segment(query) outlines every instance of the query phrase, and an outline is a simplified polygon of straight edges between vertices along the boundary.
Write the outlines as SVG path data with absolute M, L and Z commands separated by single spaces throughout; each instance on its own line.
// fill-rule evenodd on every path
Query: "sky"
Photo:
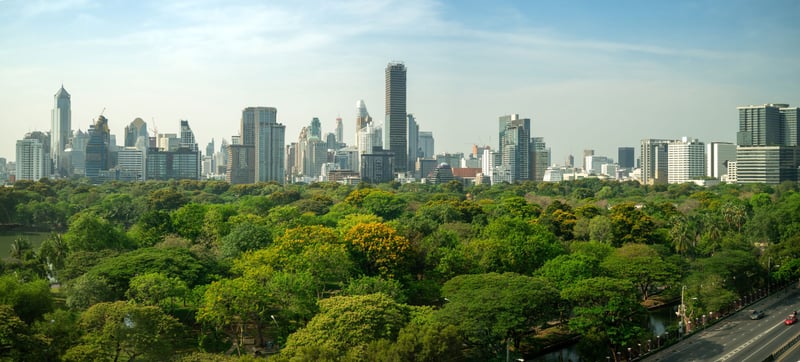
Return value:
M 585 149 L 616 159 L 618 146 L 637 147 L 641 139 L 693 137 L 705 142 L 734 141 L 738 125 L 737 106 L 770 103 L 800 104 L 800 1 L 678 1 L 430 1 L 424 0 L 290 1 L 198 0 L 185 1 L 49 0 L 0 0 L 0 157 L 15 159 L 15 142 L 31 130 L 49 131 L 55 92 L 63 85 L 72 97 L 72 129 L 86 130 L 102 111 L 121 144 L 124 127 L 139 116 L 160 133 L 180 133 L 179 120 L 187 119 L 202 150 L 213 137 L 217 144 L 238 134 L 242 109 L 252 106 L 277 107 L 278 121 L 286 126 L 286 143 L 296 141 L 301 128 L 319 116 L 324 134 L 334 131 L 336 117 L 343 118 L 345 143 L 354 144 L 356 102 L 363 98 L 371 116 L 381 124 L 384 118 L 384 69 L 389 61 L 403 61 L 407 68 L 407 109 L 414 114 L 421 131 L 433 131 L 436 152 L 470 152 L 472 144 L 498 146 L 498 116 L 515 113 L 532 120 L 532 137 L 544 137 L 554 163 L 563 164 L 569 153 L 579 159 Z

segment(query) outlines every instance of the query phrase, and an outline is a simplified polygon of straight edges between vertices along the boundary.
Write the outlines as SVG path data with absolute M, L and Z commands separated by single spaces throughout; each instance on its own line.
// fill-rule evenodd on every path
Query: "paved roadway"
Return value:
M 795 310 L 800 311 L 800 291 L 794 286 L 782 292 L 774 294 L 717 323 L 662 351 L 643 359 L 645 361 L 679 361 L 683 362 L 694 361 L 713 361 L 720 362 L 729 361 L 744 362 L 748 361 L 761 362 L 800 333 L 800 322 L 790 326 L 784 325 L 784 319 Z M 781 356 L 779 360 L 800 361 L 800 348 L 792 348 Z M 759 320 L 749 320 L 750 309 L 765 310 L 765 316 Z

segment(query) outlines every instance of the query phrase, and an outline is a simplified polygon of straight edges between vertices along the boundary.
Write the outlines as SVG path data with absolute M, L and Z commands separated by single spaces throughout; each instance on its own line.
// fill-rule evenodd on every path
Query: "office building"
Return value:
M 120 174 L 127 175 L 133 181 L 145 181 L 145 166 L 145 151 L 136 147 L 125 147 L 117 152 L 117 163 L 116 170 L 120 171 Z M 119 180 L 119 177 L 114 178 Z
M 382 129 L 381 127 L 375 126 L 371 123 L 369 123 L 358 133 L 358 151 L 359 155 L 371 153 L 373 149 L 377 148 L 381 149 L 383 148 Z M 358 170 L 361 169 L 360 163 L 361 157 L 359 156 Z
M 739 146 L 737 149 L 737 158 L 735 164 L 735 171 L 729 167 L 728 172 L 735 172 L 733 179 L 738 183 L 758 183 L 771 184 L 775 185 L 785 181 L 798 182 L 798 170 L 797 165 L 800 164 L 800 148 L 796 147 L 774 146 Z
M 110 134 L 107 117 L 100 115 L 94 125 L 91 125 L 89 131 L 89 138 L 85 150 L 85 175 L 93 183 L 100 183 L 100 171 L 104 171 L 111 168 L 110 139 Z
M 309 127 L 310 133 L 310 137 L 316 137 L 316 138 L 321 140 L 323 139 L 322 134 L 321 127 L 321 123 L 318 117 L 313 117 Z
M 511 183 L 530 179 L 531 146 L 530 135 L 531 126 L 529 118 L 520 119 L 518 114 L 514 114 L 499 117 L 499 123 L 501 128 L 500 135 L 500 151 L 502 159 L 501 164 L 502 171 L 501 174 L 504 181 Z
M 408 165 L 407 170 L 414 170 L 416 164 L 416 160 L 419 156 L 419 128 L 413 114 L 407 114 L 408 143 Z
M 129 125 L 125 127 L 124 134 L 124 147 L 135 147 L 137 143 L 138 138 L 142 137 L 146 140 L 149 138 L 147 128 L 147 124 L 140 118 L 135 118 Z
M 336 142 L 343 146 L 339 146 L 343 148 L 344 142 L 345 144 L 343 137 L 343 125 L 342 118 L 338 116 L 335 120 L 335 132 Z
M 534 181 L 543 181 L 545 171 L 551 165 L 551 153 L 549 147 L 548 149 L 543 137 L 532 137 L 531 140 L 530 153 L 531 151 L 530 162 L 531 168 L 529 174 L 530 179 Z
M 146 160 L 146 169 L 145 176 L 147 180 L 199 180 L 201 176 L 200 172 L 201 156 L 199 151 L 194 151 L 189 148 L 181 148 L 171 151 L 156 148 L 152 148 L 148 149 Z
M 362 181 L 375 184 L 389 182 L 393 180 L 395 167 L 394 153 L 389 150 L 386 150 L 376 147 L 370 153 L 362 154 L 361 157 L 361 171 L 360 173 Z
M 618 147 L 618 158 L 617 162 L 620 168 L 631 170 L 635 167 L 634 147 Z
M 394 162 L 395 172 L 405 172 L 408 166 L 407 117 L 406 97 L 407 89 L 407 71 L 405 65 L 399 62 L 390 62 L 385 69 L 385 138 L 384 143 L 394 155 Z
M 355 128 L 356 140 L 356 148 L 361 150 L 361 146 L 359 143 L 360 133 L 362 129 L 368 125 L 372 124 L 372 118 L 370 117 L 365 104 L 363 100 L 359 100 L 356 106 L 357 110 L 356 115 L 356 124 Z
M 643 184 L 664 184 L 668 182 L 668 145 L 676 140 L 660 139 L 643 139 L 641 142 L 641 177 L 640 182 Z
M 226 181 L 231 184 L 250 184 L 255 183 L 255 146 L 251 145 L 231 144 L 227 146 L 228 155 L 226 173 Z
M 742 146 L 775 146 L 782 145 L 783 141 L 781 133 L 781 115 L 780 108 L 789 106 L 782 104 L 767 104 L 759 106 L 736 107 L 739 113 L 739 131 L 737 134 L 737 145 Z
M 71 96 L 62 85 L 54 96 L 54 107 L 52 111 L 51 120 L 50 143 L 48 146 L 50 153 L 47 157 L 52 160 L 52 171 L 56 176 L 65 177 L 69 175 L 69 171 L 65 166 L 64 151 L 67 147 L 71 134 Z
M 668 146 L 668 183 L 672 184 L 690 182 L 693 180 L 700 179 L 705 176 L 705 145 L 696 139 L 685 137 L 680 140 L 671 142 Z
M 719 180 L 723 179 L 728 173 L 727 169 L 729 162 L 735 162 L 737 158 L 737 146 L 728 142 L 711 142 L 706 144 L 705 159 L 706 157 L 706 170 L 705 175 Z
M 418 137 L 418 147 L 420 151 L 419 157 L 428 158 L 433 158 L 435 154 L 434 139 L 432 132 L 428 131 L 420 131 Z
M 243 110 L 241 128 L 242 144 L 246 146 L 250 145 L 254 146 L 255 158 L 253 165 L 246 165 L 253 168 L 255 182 L 266 182 L 273 181 L 283 183 L 285 176 L 284 160 L 285 154 L 285 126 L 277 122 L 277 109 L 272 107 L 248 107 Z
M 774 184 L 786 181 L 797 182 L 797 169 L 800 164 L 797 156 L 799 147 L 798 140 L 798 111 L 798 107 L 791 107 L 787 104 L 766 104 L 758 106 L 737 107 L 739 114 L 739 131 L 737 135 L 737 147 L 736 172 L 735 179 L 740 183 L 763 183 Z

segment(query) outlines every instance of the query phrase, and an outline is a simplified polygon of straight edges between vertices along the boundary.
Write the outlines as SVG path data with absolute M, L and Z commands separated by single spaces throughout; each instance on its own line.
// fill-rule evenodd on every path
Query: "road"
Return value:
M 696 333 L 683 341 L 644 359 L 644 361 L 662 361 L 666 362 L 677 361 L 685 362 L 692 361 L 744 361 L 762 362 L 772 353 L 800 334 L 800 323 L 788 326 L 784 324 L 784 319 L 795 310 L 800 310 L 800 291 L 794 286 L 782 292 L 776 293 L 715 324 L 700 332 Z M 748 311 L 752 309 L 764 310 L 766 314 L 761 320 L 750 320 Z M 798 358 L 789 359 L 790 353 L 796 353 L 800 358 L 800 348 L 792 348 L 781 356 L 780 360 L 798 361 Z

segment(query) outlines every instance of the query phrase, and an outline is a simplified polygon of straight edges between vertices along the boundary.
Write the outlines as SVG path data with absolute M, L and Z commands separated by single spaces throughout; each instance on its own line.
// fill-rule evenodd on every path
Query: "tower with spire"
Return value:
M 54 97 L 54 106 L 51 116 L 50 157 L 53 166 L 52 170 L 55 175 L 64 177 L 68 176 L 67 163 L 64 157 L 64 151 L 69 141 L 71 133 L 71 97 L 62 84 L 61 88 L 57 92 Z

